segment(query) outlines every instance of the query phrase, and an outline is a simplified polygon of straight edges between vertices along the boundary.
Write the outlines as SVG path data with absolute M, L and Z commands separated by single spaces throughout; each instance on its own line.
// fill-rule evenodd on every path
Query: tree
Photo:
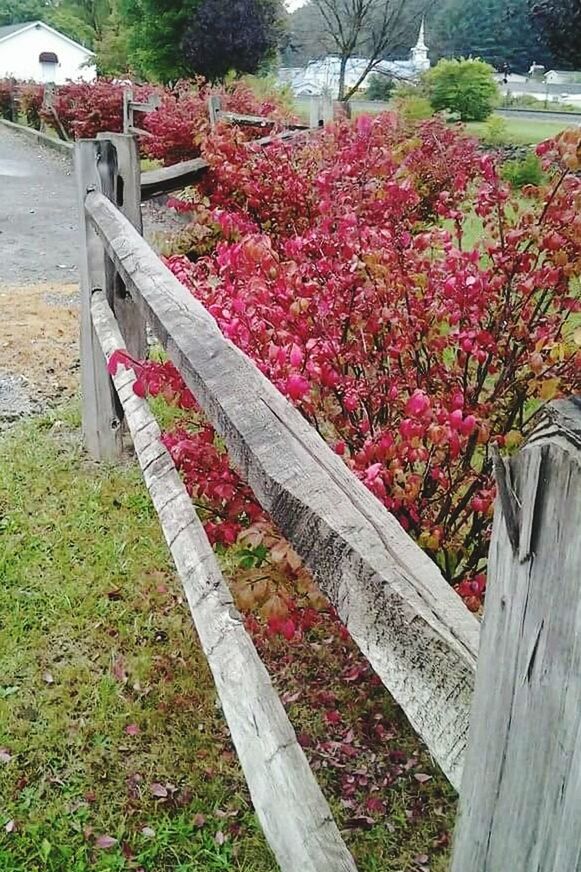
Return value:
M 2 26 L 43 19 L 45 14 L 47 4 L 41 0 L 0 0 L 0 26 Z
M 507 63 L 512 70 L 526 72 L 534 61 L 549 67 L 553 61 L 550 49 L 540 42 L 528 6 L 529 0 L 473 0 L 447 0 L 441 6 L 429 28 L 431 53 L 436 60 L 442 57 L 480 57 L 500 70 Z
M 581 65 L 581 3 L 577 0 L 529 0 L 531 15 L 541 41 L 549 46 L 558 60 L 577 68 Z
M 338 98 L 347 101 L 359 88 L 367 76 L 394 47 L 401 45 L 404 33 L 409 32 L 410 21 L 414 19 L 417 24 L 429 4 L 429 0 L 414 0 L 410 2 L 403 0 L 312 0 L 312 4 L 318 11 L 323 22 L 325 43 L 340 57 Z M 348 61 L 356 55 L 364 56 L 367 60 L 357 81 L 346 91 L 345 77 Z
M 223 79 L 231 69 L 241 73 L 254 73 L 260 68 L 261 64 L 275 53 L 280 35 L 280 5 L 274 0 L 231 0 L 227 3 L 222 0 L 201 0 L 183 39 L 183 52 L 188 68 L 212 81 Z
M 167 83 L 188 75 L 188 69 L 180 46 L 189 21 L 199 0 L 120 0 L 120 13 L 128 28 L 127 44 L 129 65 L 138 73 L 150 79 Z
M 370 77 L 367 89 L 366 96 L 368 100 L 377 101 L 388 101 L 392 96 L 395 86 L 393 79 L 387 76 L 375 73 Z
M 498 89 L 493 77 L 494 69 L 488 64 L 479 60 L 453 60 L 443 59 L 425 75 L 431 104 L 436 111 L 448 110 L 459 114 L 462 121 L 483 121 L 490 115 L 493 109 Z

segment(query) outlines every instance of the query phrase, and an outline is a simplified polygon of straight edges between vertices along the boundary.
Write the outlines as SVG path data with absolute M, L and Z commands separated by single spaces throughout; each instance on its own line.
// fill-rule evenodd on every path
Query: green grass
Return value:
M 100 470 L 83 456 L 70 415 L 61 425 L 46 419 L 26 424 L 0 441 L 0 745 L 11 754 L 10 762 L 0 762 L 0 871 L 27 872 L 34 870 L 160 870 L 272 872 L 276 867 L 255 820 L 240 771 L 218 708 L 211 678 L 171 571 L 155 514 L 133 465 Z M 165 801 L 152 796 L 151 783 L 175 785 L 173 797 Z M 104 833 L 119 840 L 109 851 L 95 848 L 96 837 Z M 137 737 L 125 734 L 129 723 L 140 727 Z M 228 837 L 221 847 L 214 838 L 219 831 Z M 235 841 L 228 830 L 234 825 L 241 830 Z M 7 833 L 4 826 L 13 819 L 16 830 Z M 203 813 L 206 823 L 198 828 L 196 815 Z
M 0 753 L 0 872 L 76 872 L 114 870 L 197 872 L 274 872 L 277 867 L 261 833 L 216 698 L 212 681 L 171 567 L 158 524 L 138 470 L 130 461 L 115 467 L 97 466 L 83 454 L 74 408 L 24 423 L 0 438 Z M 358 815 L 342 805 L 339 786 L 346 769 L 322 766 L 315 752 L 316 774 L 362 872 L 401 872 L 417 868 L 416 857 L 428 853 L 432 872 L 446 869 L 446 841 L 455 811 L 455 794 L 436 770 L 398 708 L 379 685 L 372 691 L 341 681 L 343 649 L 330 649 L 325 627 L 318 643 L 306 646 L 306 660 L 288 658 L 287 642 L 265 652 L 280 691 L 294 692 L 289 712 L 298 732 L 307 731 L 319 742 L 329 738 L 329 728 L 305 687 L 335 688 L 342 712 L 352 718 L 360 757 L 350 763 L 354 771 L 367 768 L 374 778 L 389 776 L 382 793 L 388 812 L 363 828 L 351 820 Z M 390 738 L 365 747 L 362 737 L 379 716 L 389 728 Z M 411 762 L 409 770 L 393 773 L 395 755 Z M 104 834 L 118 840 L 109 848 L 98 848 L 97 839 Z M 168 798 L 155 798 L 153 784 L 167 785 Z M 429 773 L 432 780 L 421 784 L 412 777 L 416 771 Z M 125 731 L 130 724 L 139 727 L 137 736 Z
M 507 140 L 511 144 L 523 145 L 536 144 L 544 140 L 555 136 L 570 125 L 566 122 L 561 122 L 546 120 L 536 120 L 513 118 L 502 118 L 506 123 Z M 485 137 L 487 129 L 486 122 L 471 122 L 466 125 L 467 132 L 479 137 Z

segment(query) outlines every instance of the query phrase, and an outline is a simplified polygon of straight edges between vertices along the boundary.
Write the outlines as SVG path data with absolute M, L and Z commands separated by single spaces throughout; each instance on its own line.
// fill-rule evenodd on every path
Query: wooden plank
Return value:
M 111 297 L 112 291 L 106 270 L 104 247 L 91 224 L 85 219 L 84 198 L 88 190 L 103 190 L 110 194 L 113 181 L 110 171 L 114 157 L 110 143 L 91 140 L 81 140 L 75 144 L 75 167 L 78 195 L 80 231 L 81 310 L 80 329 L 81 386 L 82 396 L 82 421 L 85 444 L 90 455 L 97 460 L 114 459 L 122 455 L 121 413 L 107 369 L 106 364 L 92 325 L 90 308 L 92 295 L 95 289 L 107 290 Z M 104 173 L 99 172 L 98 166 L 104 168 Z
M 214 320 L 169 271 L 115 208 L 96 192 L 87 195 L 86 210 L 153 329 L 227 445 L 230 456 L 267 512 L 305 560 L 368 660 L 405 711 L 416 731 L 420 734 L 453 784 L 458 787 L 468 726 L 480 625 L 443 578 L 435 565 L 406 534 L 403 529 L 247 357 L 221 335 Z
M 141 197 L 143 202 L 155 196 L 174 191 L 194 183 L 203 172 L 208 169 L 209 164 L 203 158 L 197 158 L 171 166 L 148 171 L 141 174 Z
M 330 810 L 311 771 L 283 707 L 233 601 L 214 554 L 182 481 L 167 451 L 160 440 L 160 431 L 145 401 L 133 393 L 134 373 L 121 367 L 113 377 L 135 445 L 137 457 L 185 592 L 200 642 L 212 671 L 225 717 L 247 781 L 255 809 L 267 839 L 284 872 L 356 872 L 356 866 L 338 831 Z M 94 293 L 92 304 L 93 323 L 107 359 L 125 344 L 103 293 Z
M 115 149 L 116 161 L 114 176 L 114 186 L 111 197 L 121 212 L 131 223 L 141 235 L 143 231 L 141 205 L 140 160 L 138 143 L 135 136 L 117 133 L 99 133 L 96 139 L 109 141 Z M 138 359 L 144 358 L 147 353 L 146 325 L 144 319 L 120 277 L 113 268 L 113 274 L 109 277 L 113 290 L 113 295 L 110 301 L 125 341 L 125 346 L 131 355 Z
M 581 401 L 556 401 L 527 444 L 500 469 L 501 483 L 495 514 L 481 650 L 479 657 L 468 752 L 462 785 L 460 810 L 452 868 L 453 872 L 578 872 L 581 868 L 581 620 Z

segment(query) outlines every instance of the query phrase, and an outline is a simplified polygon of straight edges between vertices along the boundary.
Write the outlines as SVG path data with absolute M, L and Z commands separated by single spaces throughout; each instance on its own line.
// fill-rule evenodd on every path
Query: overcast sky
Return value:
M 289 10 L 292 11 L 301 6 L 307 1 L 305 0 L 285 0 L 286 5 Z

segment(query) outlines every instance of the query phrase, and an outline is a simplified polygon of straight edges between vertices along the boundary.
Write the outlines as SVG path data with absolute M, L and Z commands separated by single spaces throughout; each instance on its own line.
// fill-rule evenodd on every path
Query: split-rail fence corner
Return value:
M 78 141 L 75 154 L 83 251 L 81 338 L 83 424 L 87 450 L 98 460 L 115 460 L 123 450 L 123 430 L 128 429 L 213 676 L 258 818 L 279 865 L 286 872 L 340 872 L 356 868 L 233 600 L 191 501 L 167 451 L 146 401 L 133 393 L 134 373 L 122 367 L 110 377 L 106 363 L 116 351 L 127 349 L 134 357 L 146 353 L 146 324 L 164 347 L 226 445 L 230 456 L 263 507 L 303 559 L 354 639 L 460 796 L 460 811 L 451 870 L 464 872 L 581 872 L 581 597 L 581 406 L 576 399 L 557 401 L 547 408 L 533 436 L 510 461 L 497 460 L 498 493 L 483 630 L 428 558 L 385 509 L 246 356 L 222 336 L 213 319 L 158 258 L 141 236 L 141 199 L 188 185 L 208 167 L 202 159 L 140 175 L 136 137 L 124 134 L 103 134 L 96 140 Z

